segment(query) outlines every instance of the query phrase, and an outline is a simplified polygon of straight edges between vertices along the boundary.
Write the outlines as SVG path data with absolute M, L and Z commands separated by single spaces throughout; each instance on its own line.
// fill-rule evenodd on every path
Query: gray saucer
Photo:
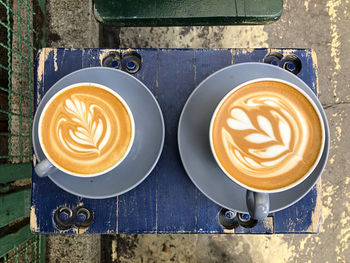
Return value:
M 75 83 L 84 82 L 91 82 L 104 85 L 112 89 L 122 96 L 129 106 L 133 114 L 135 125 L 135 136 L 134 143 L 129 153 L 124 161 L 118 166 L 109 172 L 100 176 L 88 178 L 80 178 L 72 176 L 58 170 L 48 176 L 57 185 L 68 192 L 82 197 L 98 199 L 111 197 L 125 193 L 138 185 L 148 176 L 155 166 L 160 156 L 163 147 L 164 139 L 164 122 L 161 110 L 155 98 L 145 85 L 134 77 L 122 71 L 110 68 L 94 67 L 76 71 L 66 76 L 53 85 L 46 93 L 42 99 L 36 111 L 33 123 L 33 146 L 38 160 L 44 160 L 44 154 L 38 142 L 38 122 L 40 114 L 48 101 L 56 92 L 65 87 Z
M 220 206 L 243 213 L 248 213 L 246 205 L 246 190 L 229 179 L 221 170 L 216 163 L 211 153 L 209 143 L 209 126 L 212 115 L 217 105 L 224 96 L 233 88 L 247 81 L 258 78 L 278 78 L 292 83 L 303 89 L 314 101 L 321 113 L 325 126 L 325 143 L 324 150 L 319 163 L 311 175 L 300 184 L 293 188 L 279 193 L 270 194 L 270 212 L 275 212 L 283 209 L 295 203 L 308 193 L 315 184 L 320 176 L 324 168 L 327 161 L 329 148 L 329 131 L 327 119 L 321 104 L 311 89 L 299 78 L 293 74 L 276 66 L 262 63 L 243 63 L 230 66 L 217 71 L 206 79 L 195 89 L 186 102 L 179 121 L 178 134 L 178 142 L 180 154 L 185 170 L 192 181 L 203 194 Z

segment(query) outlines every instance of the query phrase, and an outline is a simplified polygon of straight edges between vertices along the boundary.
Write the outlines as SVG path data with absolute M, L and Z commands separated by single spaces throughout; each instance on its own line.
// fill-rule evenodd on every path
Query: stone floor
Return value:
M 322 177 L 323 203 L 322 217 L 323 223 L 319 234 L 309 235 L 186 235 L 132 235 L 102 236 L 102 240 L 109 240 L 110 247 L 100 247 L 100 235 L 74 237 L 56 236 L 48 238 L 48 262 L 104 262 L 111 259 L 115 262 L 239 262 L 350 262 L 350 177 L 347 173 L 350 168 L 350 137 L 345 136 L 350 126 L 350 74 L 349 70 L 350 58 L 350 0 L 284 0 L 284 13 L 281 19 L 275 23 L 264 26 L 195 27 L 126 28 L 120 30 L 119 41 L 121 47 L 168 47 L 175 48 L 190 47 L 194 48 L 263 47 L 287 47 L 294 48 L 309 47 L 315 49 L 318 57 L 320 98 L 328 117 L 331 131 L 331 145 L 329 161 Z M 48 42 L 51 47 L 99 47 L 98 36 L 99 28 L 92 16 L 91 0 L 78 1 L 66 0 L 48 0 L 47 8 L 49 27 Z

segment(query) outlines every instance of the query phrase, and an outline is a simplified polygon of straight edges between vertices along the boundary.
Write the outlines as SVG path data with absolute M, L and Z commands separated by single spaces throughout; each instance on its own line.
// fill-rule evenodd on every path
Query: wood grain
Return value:
M 144 83 L 156 97 L 164 114 L 166 130 L 166 138 L 162 155 L 155 169 L 144 182 L 129 192 L 118 197 L 101 200 L 95 200 L 77 197 L 66 192 L 58 187 L 48 178 L 39 178 L 33 172 L 32 210 L 35 216 L 31 228 L 33 232 L 49 234 L 60 233 L 213 233 L 271 234 L 276 233 L 314 233 L 318 231 L 321 213 L 321 205 L 320 201 L 321 189 L 319 185 L 311 190 L 303 199 L 294 205 L 282 211 L 272 214 L 265 220 L 250 230 L 239 228 L 235 230 L 224 230 L 218 222 L 218 214 L 221 208 L 203 195 L 192 183 L 182 167 L 177 145 L 177 129 L 178 121 L 183 105 L 194 88 L 209 75 L 222 68 L 235 63 L 250 62 L 262 62 L 264 56 L 271 52 L 279 52 L 283 54 L 296 54 L 302 62 L 302 69 L 298 75 L 317 93 L 317 81 L 315 55 L 312 50 L 298 49 L 228 49 L 209 50 L 205 49 L 107 49 L 45 49 L 38 52 L 36 63 L 35 104 L 54 83 L 67 74 L 84 67 L 101 66 L 103 58 L 111 52 L 118 52 L 122 55 L 127 52 L 134 51 L 140 55 L 142 60 L 141 68 L 134 76 Z M 56 228 L 53 222 L 54 211 L 61 206 L 75 207 L 82 204 L 92 210 L 95 218 L 93 224 L 82 232 L 74 228 L 62 231 Z

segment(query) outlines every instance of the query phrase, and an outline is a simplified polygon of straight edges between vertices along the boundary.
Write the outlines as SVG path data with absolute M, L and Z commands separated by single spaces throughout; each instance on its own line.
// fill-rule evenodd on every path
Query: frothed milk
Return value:
M 229 95 L 218 108 L 211 127 L 212 147 L 218 161 L 222 167 L 228 174 L 241 183 L 254 189 L 263 190 L 273 190 L 286 187 L 296 182 L 308 173 L 318 159 L 323 143 L 323 129 L 319 115 L 309 100 L 298 90 L 284 83 L 276 81 L 258 81 L 243 86 Z
M 67 89 L 56 96 L 50 102 L 44 109 L 39 125 L 39 135 L 44 152 L 51 162 L 59 168 L 74 174 L 81 175 L 88 175 L 101 173 L 116 165 L 125 155 L 130 147 L 133 135 L 133 121 L 125 104 L 111 92 L 98 86 L 83 85 Z

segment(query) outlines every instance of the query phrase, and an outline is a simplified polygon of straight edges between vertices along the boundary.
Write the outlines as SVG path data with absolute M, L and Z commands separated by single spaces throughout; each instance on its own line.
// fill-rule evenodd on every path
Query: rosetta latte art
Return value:
M 41 126 L 42 142 L 45 153 L 55 165 L 71 173 L 78 175 L 95 175 L 112 168 L 123 160 L 131 146 L 133 135 L 133 123 L 128 110 L 123 102 L 116 96 L 107 90 L 99 87 L 81 85 L 69 89 L 57 95 L 47 107 L 46 111 L 43 116 Z
M 287 186 L 297 181 L 307 174 L 318 158 L 322 144 L 322 129 L 319 117 L 313 106 L 303 94 L 289 85 L 274 81 L 262 81 L 249 84 L 231 93 L 222 103 L 216 114 L 212 129 L 212 141 L 215 154 L 222 168 L 232 177 L 246 185 L 256 189 L 271 190 Z
M 57 124 L 57 132 L 59 136 L 60 142 L 66 149 L 72 152 L 84 154 L 87 153 L 95 153 L 100 154 L 102 149 L 105 147 L 111 135 L 111 122 L 108 117 L 103 113 L 103 109 L 97 105 L 93 104 L 88 105 L 83 101 L 79 100 L 79 98 L 74 98 L 70 99 L 66 99 L 64 107 L 66 114 L 60 117 Z M 68 134 L 65 136 L 62 134 Z

